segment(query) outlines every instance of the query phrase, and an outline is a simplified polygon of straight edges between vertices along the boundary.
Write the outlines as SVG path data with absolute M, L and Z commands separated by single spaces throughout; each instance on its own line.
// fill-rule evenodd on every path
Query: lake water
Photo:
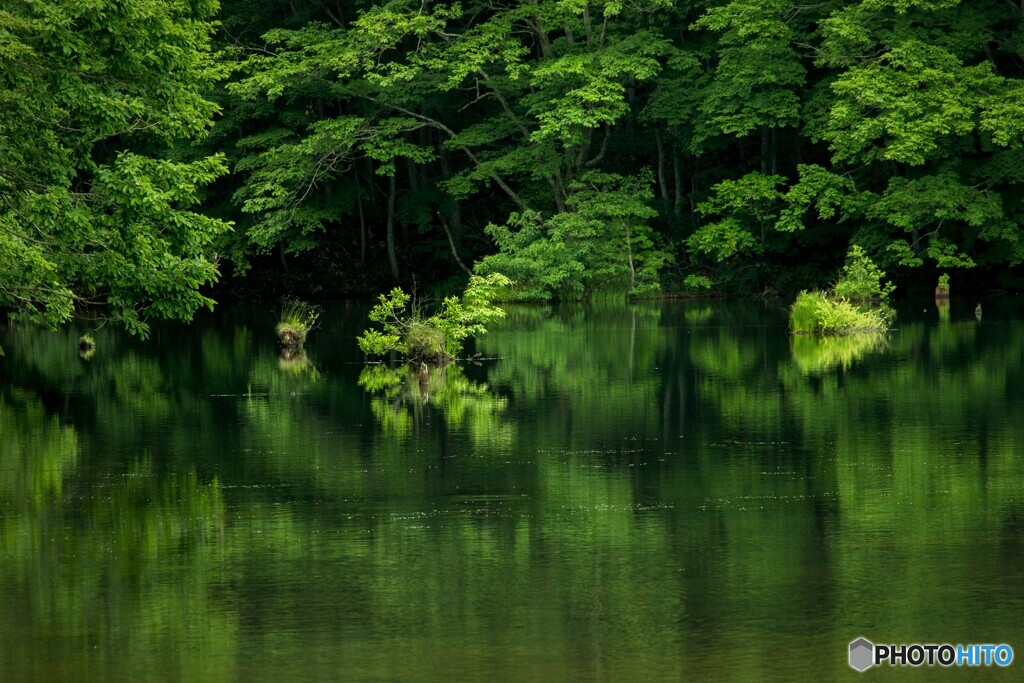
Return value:
M 328 306 L 305 355 L 278 355 L 274 309 L 223 309 L 188 326 L 159 326 L 145 343 L 102 327 L 93 356 L 81 358 L 76 340 L 86 327 L 50 333 L 22 326 L 0 331 L 0 681 L 97 681 L 822 680 L 860 676 L 847 665 L 847 645 L 859 635 L 878 643 L 1009 643 L 1019 657 L 1005 674 L 1024 666 L 1024 304 L 990 301 L 980 322 L 966 300 L 940 313 L 931 301 L 904 306 L 895 330 L 885 336 L 824 341 L 788 335 L 784 309 L 741 303 L 678 302 L 512 309 L 507 319 L 467 351 L 481 356 L 422 380 L 415 374 L 364 363 L 353 339 L 365 324 L 365 307 Z M 965 673 L 924 668 L 868 672 L 892 679 Z

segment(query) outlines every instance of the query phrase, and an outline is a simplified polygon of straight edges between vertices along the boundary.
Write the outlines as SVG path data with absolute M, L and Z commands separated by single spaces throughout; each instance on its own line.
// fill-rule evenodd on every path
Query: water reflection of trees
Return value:
M 888 339 L 888 334 L 867 332 L 845 335 L 813 335 L 807 334 L 793 335 L 791 345 L 793 360 L 803 374 L 823 373 L 836 368 L 847 369 L 867 354 L 884 350 Z
M 508 443 L 511 436 L 511 427 L 503 417 L 508 400 L 491 392 L 487 385 L 469 380 L 460 366 L 455 364 L 433 368 L 425 365 L 405 364 L 394 367 L 382 364 L 367 365 L 359 375 L 358 384 L 372 396 L 371 409 L 385 433 L 400 437 L 419 430 L 430 417 L 429 411 L 438 411 L 448 427 L 464 430 L 478 443 L 487 443 L 493 447 Z
M 159 477 L 150 458 L 140 458 L 122 471 L 90 472 L 85 467 L 76 430 L 47 415 L 38 399 L 17 391 L 0 399 L 0 430 L 4 443 L 0 467 L 0 558 L 0 629 L 5 647 L 1 672 L 6 680 L 82 680 L 88 671 L 104 671 L 112 679 L 145 679 L 155 670 L 180 671 L 183 677 L 200 680 L 230 675 L 237 628 L 230 614 L 218 608 L 212 592 L 217 573 L 214 549 L 223 530 L 225 511 L 219 483 L 201 483 L 193 470 Z M 56 656 L 38 635 L 48 633 L 61 645 Z M 188 650 L 198 645 L 210 658 L 195 658 Z
M 317 374 L 282 368 L 278 350 L 242 324 L 198 331 L 167 344 L 140 345 L 100 330 L 96 355 L 86 364 L 77 357 L 76 334 L 6 339 L 0 423 L 5 444 L 0 482 L 4 566 L 3 640 L 28 659 L 32 646 L 6 637 L 33 618 L 84 639 L 82 623 L 99 623 L 128 651 L 206 678 L 223 651 L 244 647 L 246 628 L 265 635 L 282 614 L 324 627 L 311 636 L 297 622 L 275 634 L 276 656 L 249 649 L 240 674 L 270 671 L 309 644 L 351 659 L 353 679 L 379 675 L 367 653 L 382 639 L 401 643 L 419 664 L 439 663 L 456 654 L 493 651 L 487 635 L 510 624 L 528 624 L 537 648 L 562 648 L 567 678 L 600 662 L 607 677 L 627 676 L 637 644 L 618 636 L 641 631 L 666 654 L 651 666 L 671 679 L 688 670 L 740 679 L 798 674 L 768 666 L 779 638 L 793 647 L 817 624 L 827 649 L 833 624 L 892 623 L 895 638 L 944 620 L 930 596 L 955 584 L 1000 583 L 1020 517 L 1020 457 L 1024 328 L 955 319 L 939 325 L 904 318 L 882 347 L 867 349 L 794 349 L 781 313 L 705 302 L 516 310 L 476 346 L 488 360 L 482 368 L 452 366 L 423 386 L 416 370 L 334 363 L 325 349 L 309 349 Z M 210 656 L 173 645 L 185 623 L 175 610 L 207 614 L 197 628 Z M 752 656 L 722 664 L 678 645 L 711 639 Z M 745 634 L 764 628 L 779 634 L 772 645 L 751 645 Z M 966 639 L 985 624 L 968 614 L 960 627 Z M 323 605 L 322 585 L 330 585 L 344 606 Z M 504 665 L 527 676 L 521 661 L 509 656 Z M 116 604 L 118 614 L 96 615 L 99 604 Z M 329 679 L 332 658 L 312 663 Z M 865 587 L 886 598 L 854 599 Z

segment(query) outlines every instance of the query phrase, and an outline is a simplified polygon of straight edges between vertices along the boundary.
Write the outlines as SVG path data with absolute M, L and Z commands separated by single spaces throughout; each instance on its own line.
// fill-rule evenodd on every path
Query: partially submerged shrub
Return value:
M 285 299 L 283 303 L 280 319 L 275 329 L 281 344 L 286 347 L 302 347 L 309 333 L 318 325 L 319 311 L 316 307 L 297 299 Z
M 841 276 L 829 292 L 800 292 L 790 310 L 791 327 L 794 333 L 841 334 L 884 331 L 893 321 L 896 313 L 886 304 L 894 286 L 882 280 L 885 273 L 879 270 L 859 246 L 855 245 L 849 251 Z
M 794 333 L 845 334 L 860 332 L 877 332 L 885 329 L 892 323 L 894 312 L 887 306 L 861 308 L 843 299 L 834 298 L 823 292 L 811 292 L 801 291 L 791 309 L 791 325 Z
M 368 319 L 379 324 L 380 329 L 368 328 L 357 340 L 362 351 L 369 355 L 383 355 L 395 351 L 403 354 L 413 361 L 441 366 L 456 357 L 467 337 L 486 332 L 485 324 L 505 316 L 504 310 L 490 302 L 500 290 L 511 285 L 511 281 L 499 272 L 485 276 L 472 275 L 462 296 L 449 296 L 444 299 L 438 311 L 427 318 L 418 303 L 397 286 L 387 295 L 380 295 L 378 304 L 371 309 Z
M 445 364 L 450 358 L 446 345 L 446 341 L 444 333 L 440 328 L 420 320 L 410 323 L 405 338 L 405 354 L 411 359 L 436 365 Z

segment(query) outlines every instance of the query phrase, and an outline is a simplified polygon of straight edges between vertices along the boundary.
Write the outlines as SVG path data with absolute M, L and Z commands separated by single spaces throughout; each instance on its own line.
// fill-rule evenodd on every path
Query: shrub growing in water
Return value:
M 486 332 L 485 324 L 505 316 L 505 311 L 490 302 L 500 290 L 511 285 L 511 281 L 499 272 L 485 276 L 472 275 L 462 296 L 449 296 L 444 299 L 438 311 L 427 318 L 414 298 L 396 286 L 388 295 L 380 295 L 378 303 L 370 311 L 369 320 L 380 325 L 379 329 L 370 328 L 357 338 L 360 349 L 368 355 L 383 355 L 395 350 L 413 361 L 441 366 L 456 357 L 467 337 Z
M 841 276 L 829 292 L 800 292 L 790 311 L 791 326 L 794 333 L 845 334 L 860 332 L 876 332 L 884 330 L 892 323 L 895 313 L 886 303 L 894 288 L 892 284 L 882 280 L 885 274 L 870 259 L 859 246 L 855 245 L 849 251 Z
M 886 329 L 891 323 L 894 315 L 892 309 L 884 305 L 876 307 L 861 307 L 841 298 L 836 298 L 825 292 L 811 292 L 801 291 L 791 309 L 791 324 L 795 333 L 844 334 L 859 332 L 875 332 Z
M 317 326 L 319 311 L 316 307 L 297 299 L 284 299 L 280 319 L 275 329 L 281 343 L 284 347 L 302 347 L 309 333 Z

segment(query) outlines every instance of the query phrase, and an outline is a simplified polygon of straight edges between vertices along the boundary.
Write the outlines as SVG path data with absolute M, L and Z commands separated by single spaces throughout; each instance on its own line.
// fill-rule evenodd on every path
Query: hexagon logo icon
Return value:
M 849 665 L 857 671 L 862 672 L 874 665 L 873 656 L 874 644 L 862 637 L 860 637 L 849 644 Z

